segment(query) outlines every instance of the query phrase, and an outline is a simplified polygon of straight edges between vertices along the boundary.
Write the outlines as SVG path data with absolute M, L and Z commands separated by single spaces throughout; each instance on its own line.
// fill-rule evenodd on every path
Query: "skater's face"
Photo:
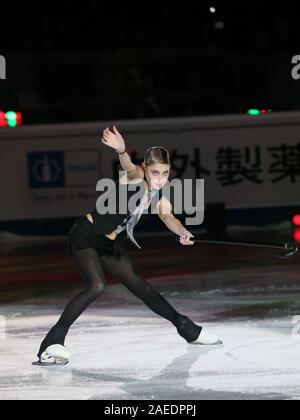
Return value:
M 155 189 L 159 190 L 160 189 L 165 185 L 168 180 L 170 173 L 170 165 L 166 164 L 156 163 L 148 166 L 144 166 L 145 168 L 145 172 L 146 180 L 150 189 Z

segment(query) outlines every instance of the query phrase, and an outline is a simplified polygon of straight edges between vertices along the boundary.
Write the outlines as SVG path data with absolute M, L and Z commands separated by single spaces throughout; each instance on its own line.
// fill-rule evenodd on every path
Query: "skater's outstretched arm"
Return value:
M 158 204 L 158 214 L 160 218 L 165 224 L 168 228 L 170 230 L 179 236 L 180 236 L 180 243 L 183 245 L 192 245 L 195 243 L 191 241 L 190 242 L 190 238 L 195 236 L 185 228 L 180 221 L 180 220 L 175 217 L 172 212 L 172 205 L 168 199 L 163 195 Z

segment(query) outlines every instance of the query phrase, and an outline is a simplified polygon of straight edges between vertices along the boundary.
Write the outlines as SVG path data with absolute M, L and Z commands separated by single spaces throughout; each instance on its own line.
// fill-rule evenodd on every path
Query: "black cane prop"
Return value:
M 288 252 L 283 254 L 278 257 L 278 258 L 283 259 L 289 258 L 294 256 L 297 254 L 298 250 L 297 246 L 295 244 L 287 243 L 283 245 L 271 243 L 266 243 L 244 242 L 245 241 L 238 242 L 224 241 L 202 240 L 198 239 L 195 237 L 191 237 L 190 240 L 191 241 L 195 243 L 209 244 L 228 245 L 244 246 L 255 247 L 275 249 L 281 249 L 286 251 Z M 178 236 L 176 241 L 180 241 L 180 237 Z

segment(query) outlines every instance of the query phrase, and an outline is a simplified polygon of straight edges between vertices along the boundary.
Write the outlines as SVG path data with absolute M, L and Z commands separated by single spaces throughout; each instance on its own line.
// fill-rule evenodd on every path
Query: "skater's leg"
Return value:
M 82 313 L 102 292 L 105 286 L 105 275 L 96 250 L 92 248 L 85 248 L 87 249 L 73 250 L 72 252 L 76 265 L 84 281 L 85 285 L 84 289 L 69 302 L 59 320 L 53 328 L 51 329 L 42 343 L 39 350 L 38 357 L 42 354 L 47 347 L 54 344 L 59 344 L 64 345 L 66 335 L 70 327 Z
M 124 252 L 123 248 L 119 244 L 120 252 L 120 257 L 117 261 L 113 255 L 106 255 L 99 257 L 102 263 L 114 276 L 136 296 L 144 302 L 151 310 L 169 321 L 176 327 L 179 334 L 189 342 L 195 341 L 199 336 L 202 328 L 194 323 L 187 317 L 177 312 L 163 296 L 158 292 L 147 282 L 143 278 L 137 268 L 132 262 L 129 256 Z

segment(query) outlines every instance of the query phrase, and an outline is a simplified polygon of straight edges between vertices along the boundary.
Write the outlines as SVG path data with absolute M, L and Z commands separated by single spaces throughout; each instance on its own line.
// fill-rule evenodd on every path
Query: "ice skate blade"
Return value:
M 60 366 L 66 366 L 69 362 L 68 360 L 64 360 L 58 361 L 60 360 L 54 360 L 53 362 L 49 362 L 38 360 L 40 361 L 34 362 L 32 362 L 32 365 L 35 366 L 45 367 Z
M 195 345 L 208 346 L 212 346 L 223 345 L 224 343 L 220 340 L 217 341 L 212 343 L 210 343 L 195 341 L 188 344 L 191 344 Z

